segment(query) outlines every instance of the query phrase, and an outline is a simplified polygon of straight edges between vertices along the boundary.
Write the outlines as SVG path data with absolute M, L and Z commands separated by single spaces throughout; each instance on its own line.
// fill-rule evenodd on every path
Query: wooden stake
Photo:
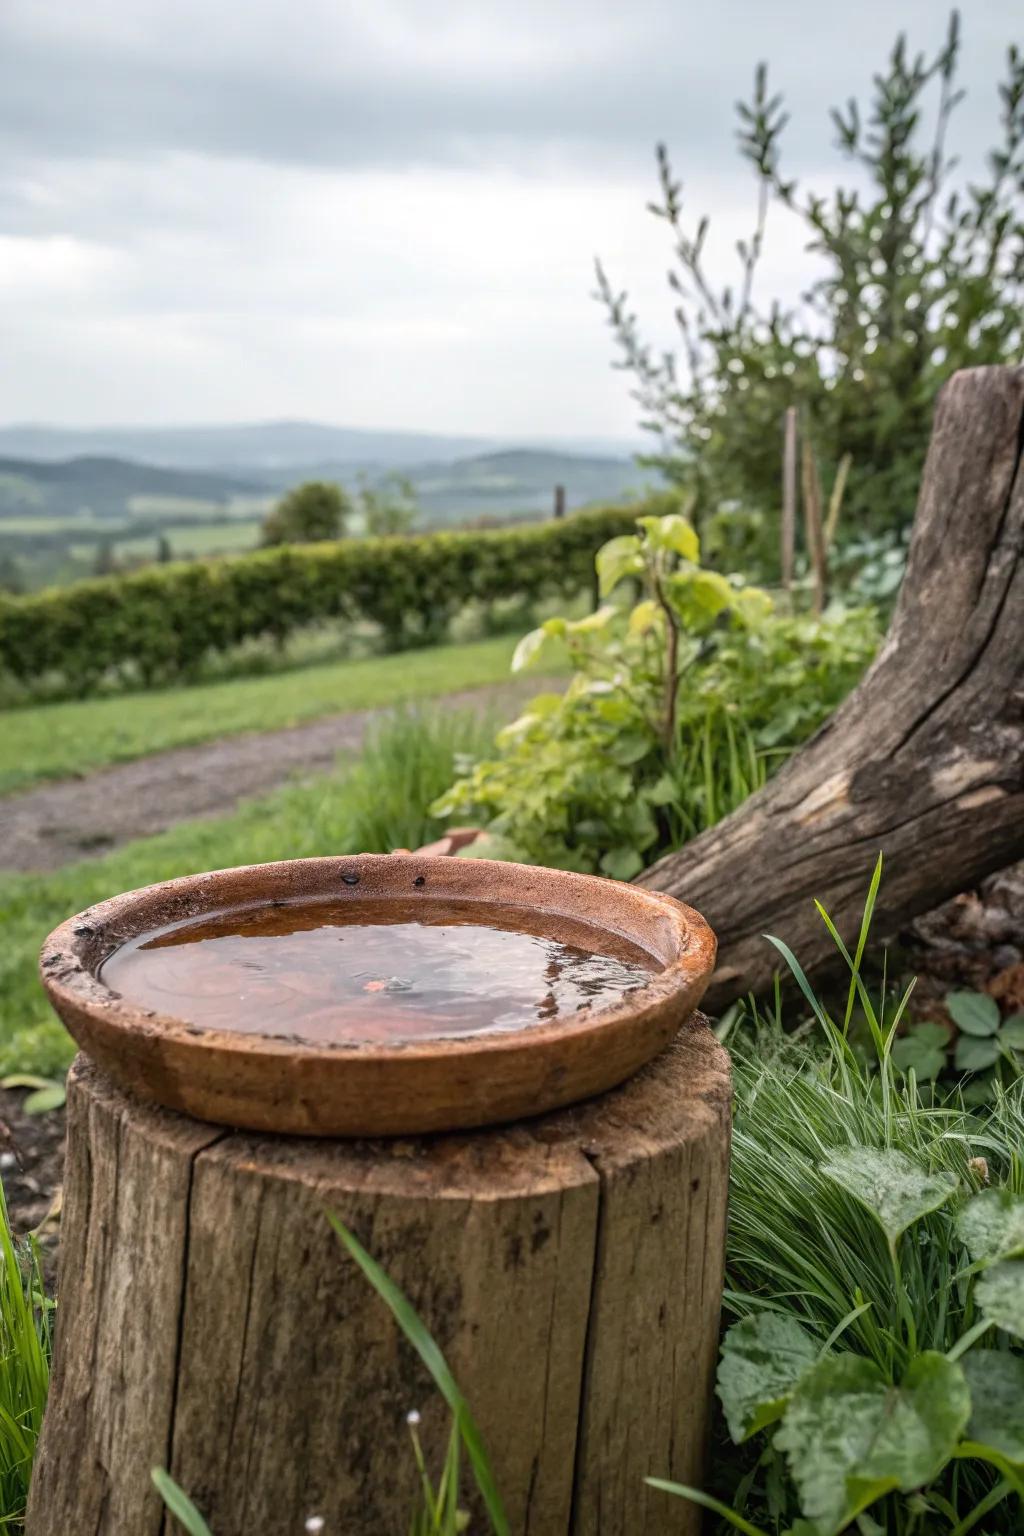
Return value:
M 796 463 L 797 459 L 797 407 L 791 406 L 785 412 L 783 458 L 782 513 L 780 534 L 781 544 L 781 577 L 783 588 L 788 592 L 791 588 L 793 579 L 796 517 L 797 487 Z
M 802 483 L 807 544 L 814 585 L 813 611 L 817 616 L 823 612 L 827 597 L 827 571 L 822 520 L 821 489 L 817 466 L 809 437 L 805 433 L 802 445 Z

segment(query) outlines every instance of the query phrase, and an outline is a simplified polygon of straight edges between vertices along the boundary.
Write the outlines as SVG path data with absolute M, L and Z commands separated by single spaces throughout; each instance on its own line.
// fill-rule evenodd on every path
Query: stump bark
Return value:
M 295 1536 L 311 1513 L 325 1516 L 325 1536 L 402 1536 L 417 1500 L 417 1477 L 403 1422 L 408 1409 L 421 1409 L 427 1455 L 439 1464 L 448 1427 L 447 1412 L 385 1306 L 338 1244 L 324 1212 L 336 1211 L 409 1296 L 445 1353 L 481 1427 L 515 1536 L 688 1536 L 700 1526 L 693 1507 L 643 1486 L 647 1474 L 699 1483 L 715 1365 L 723 1266 L 729 1125 L 728 1058 L 697 1015 L 670 1048 L 621 1089 L 571 1109 L 493 1131 L 398 1141 L 329 1142 L 244 1136 L 131 1100 L 81 1056 L 70 1075 L 62 1264 L 54 1376 L 31 1492 L 26 1536 L 168 1536 L 176 1530 L 151 1486 L 150 1468 L 165 1465 L 201 1508 L 215 1536 Z M 489 1529 L 468 1486 L 474 1532 Z
M 643 872 L 638 883 L 681 897 L 700 911 L 718 934 L 720 962 L 704 1001 L 713 1011 L 746 991 L 768 987 L 779 958 L 762 937 L 767 931 L 782 936 L 810 971 L 828 962 L 836 953 L 812 903 L 820 898 L 846 936 L 855 933 L 873 865 L 880 850 L 888 863 L 876 911 L 876 935 L 891 939 L 908 921 L 1024 855 L 1024 369 L 990 368 L 961 371 L 947 383 L 938 401 L 901 595 L 887 638 L 872 668 L 837 713 L 760 792 L 724 821 Z

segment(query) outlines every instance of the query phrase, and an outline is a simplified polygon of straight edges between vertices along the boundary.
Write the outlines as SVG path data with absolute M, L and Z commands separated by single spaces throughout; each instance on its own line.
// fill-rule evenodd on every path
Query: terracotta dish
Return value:
M 70 919 L 54 931 L 43 948 L 40 974 L 53 1007 L 82 1049 L 121 1085 L 138 1096 L 200 1119 L 260 1131 L 323 1136 L 409 1134 L 488 1124 L 538 1114 L 597 1094 L 625 1080 L 669 1042 L 697 1005 L 713 970 L 716 938 L 699 914 L 668 896 L 597 877 L 498 862 L 403 854 L 299 860 L 200 874 L 116 896 Z M 480 910 L 517 909 L 537 928 L 560 920 L 587 924 L 644 951 L 651 963 L 643 981 L 609 1003 L 500 1032 L 391 1042 L 313 1041 L 258 1032 L 203 1027 L 132 1003 L 100 979 L 102 964 L 125 943 L 165 926 L 241 909 L 312 900 L 351 903 L 357 921 L 359 902 L 431 903 L 480 903 Z

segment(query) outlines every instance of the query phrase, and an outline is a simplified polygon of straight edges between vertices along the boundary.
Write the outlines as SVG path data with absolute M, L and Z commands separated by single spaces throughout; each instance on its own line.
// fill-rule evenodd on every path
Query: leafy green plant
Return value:
M 978 1101 L 991 1096 L 996 1083 L 1008 1082 L 1024 1073 L 1024 1012 L 1003 1019 L 995 998 L 984 992 L 957 991 L 946 994 L 945 1007 L 959 1031 L 954 1048 L 951 1029 L 942 1023 L 926 1019 L 916 1023 L 894 1042 L 892 1053 L 894 1063 L 903 1072 L 914 1071 L 918 1082 L 933 1081 L 952 1067 L 956 1073 L 972 1075 L 974 1079 L 964 1090 L 970 1099 Z
M 730 1437 L 739 1446 L 754 1441 L 753 1458 L 719 1498 L 662 1482 L 658 1486 L 706 1504 L 747 1536 L 761 1536 L 766 1527 L 796 1536 L 831 1536 L 856 1524 L 863 1534 L 963 1536 L 984 1518 L 989 1533 L 1019 1530 L 1024 1464 L 1024 1173 L 1020 1135 L 1024 1113 L 1024 1082 L 1000 1092 L 991 1109 L 972 1114 L 957 1094 L 924 1097 L 893 1063 L 893 1040 L 910 994 L 876 1003 L 864 981 L 863 962 L 881 867 L 879 863 L 852 954 L 822 911 L 851 976 L 844 1007 L 835 1014 L 813 992 L 797 960 L 780 940 L 774 940 L 812 1013 L 820 1040 L 783 1034 L 778 1003 L 774 1019 L 752 1015 L 754 1027 L 734 1040 L 737 1106 L 733 1151 L 726 1307 L 737 1318 L 723 1339 L 718 1385 Z M 865 1062 L 850 1044 L 855 1007 L 863 1013 L 874 1051 Z
M 45 1294 L 39 1250 L 33 1238 L 17 1245 L 10 1232 L 6 1203 L 0 1185 L 0 1526 L 18 1528 L 24 1515 L 32 1467 L 48 1391 L 52 1340 L 53 1303 Z
M 751 234 L 738 243 L 736 280 L 722 284 L 708 254 L 709 220 L 688 218 L 668 152 L 658 147 L 659 199 L 651 206 L 671 244 L 670 297 L 680 336 L 677 355 L 648 346 L 627 298 L 598 266 L 599 293 L 615 338 L 620 366 L 631 374 L 644 425 L 659 437 L 659 451 L 649 460 L 696 495 L 695 520 L 702 533 L 718 520 L 725 550 L 741 542 L 749 570 L 752 541 L 768 569 L 776 570 L 782 422 L 788 408 L 800 410 L 801 429 L 830 488 L 850 455 L 841 521 L 855 536 L 897 530 L 911 521 L 937 389 L 959 367 L 1018 360 L 1024 323 L 1024 272 L 1019 184 L 1024 164 L 1024 54 L 1011 46 L 998 96 L 998 138 L 981 176 L 957 186 L 949 136 L 958 101 L 959 22 L 954 12 L 946 40 L 930 60 L 898 39 L 864 109 L 854 100 L 831 114 L 836 147 L 857 180 L 826 195 L 802 190 L 783 173 L 782 143 L 788 115 L 760 65 L 751 99 L 738 105 L 739 151 L 752 169 L 756 190 Z M 772 213 L 801 225 L 823 271 L 794 307 L 756 291 Z
M 434 806 L 437 814 L 483 823 L 501 855 L 628 879 L 666 848 L 675 847 L 739 805 L 789 752 L 827 717 L 857 679 L 878 639 L 871 612 L 836 610 L 819 619 L 779 612 L 766 592 L 702 567 L 698 537 L 679 510 L 637 519 L 640 532 L 615 537 L 598 552 L 596 566 L 603 606 L 583 619 L 551 618 L 519 643 L 514 671 L 566 652 L 574 674 L 565 694 L 541 694 L 497 739 L 498 755 L 478 763 Z

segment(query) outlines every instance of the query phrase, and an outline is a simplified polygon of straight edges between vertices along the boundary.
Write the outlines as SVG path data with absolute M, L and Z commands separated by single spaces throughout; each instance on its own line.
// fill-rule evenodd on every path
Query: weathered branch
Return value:
M 769 984 L 777 956 L 761 935 L 769 931 L 786 938 L 809 970 L 824 964 L 835 953 L 811 899 L 821 899 L 846 935 L 854 932 L 876 855 L 883 851 L 887 868 L 877 909 L 876 934 L 892 937 L 906 922 L 1024 854 L 1024 369 L 994 368 L 963 370 L 951 379 L 939 397 L 901 597 L 882 651 L 857 690 L 772 781 L 732 816 L 644 872 L 639 883 L 680 896 L 703 912 L 719 935 L 720 966 L 709 997 L 712 1007 Z

